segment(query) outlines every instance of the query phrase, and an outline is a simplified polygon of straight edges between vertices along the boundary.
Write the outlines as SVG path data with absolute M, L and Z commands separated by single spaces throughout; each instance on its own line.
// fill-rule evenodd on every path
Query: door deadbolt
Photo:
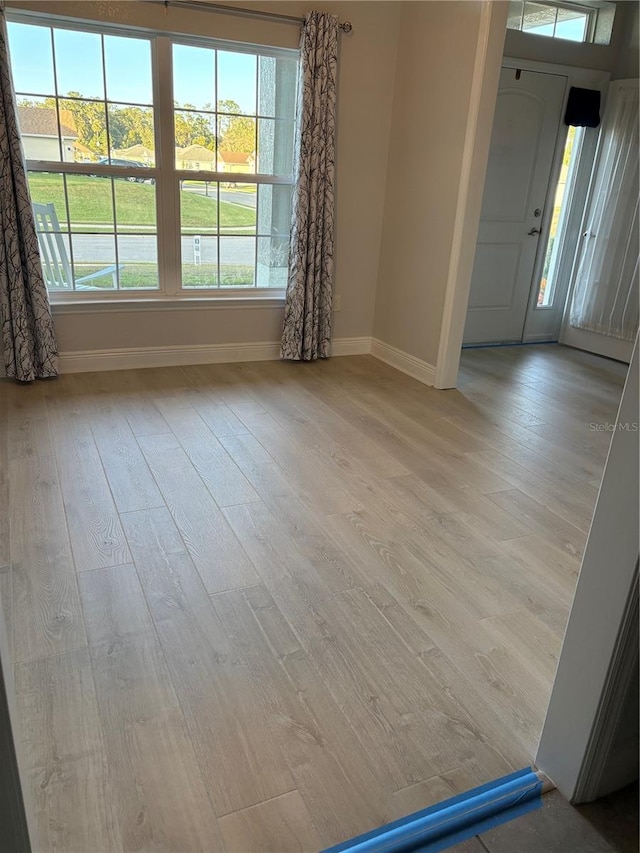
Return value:
M 540 208 L 536 208 L 534 211 L 534 216 L 536 217 L 540 217 L 542 213 L 542 211 Z

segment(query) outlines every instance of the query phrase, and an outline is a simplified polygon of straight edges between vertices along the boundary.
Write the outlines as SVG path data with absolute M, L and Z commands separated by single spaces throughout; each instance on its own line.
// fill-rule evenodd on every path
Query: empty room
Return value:
M 209 2 L 202 0 L 7 0 L 0 3 L 0 833 L 6 853 L 294 853 L 298 851 L 457 851 L 461 853 L 623 853 L 637 849 L 638 709 L 638 3 L 496 0 Z

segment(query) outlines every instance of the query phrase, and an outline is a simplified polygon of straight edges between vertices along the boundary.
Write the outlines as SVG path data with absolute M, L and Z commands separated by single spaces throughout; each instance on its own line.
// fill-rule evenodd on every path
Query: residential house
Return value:
M 113 158 L 139 162 L 145 165 L 149 166 L 153 165 L 155 158 L 155 151 L 140 143 L 138 143 L 129 147 L 121 149 L 115 149 L 111 152 Z
M 216 171 L 216 156 L 215 152 L 199 144 L 194 144 L 183 148 L 179 147 L 176 148 L 176 165 L 179 169 L 195 171 Z
M 234 172 L 243 173 L 250 173 L 255 172 L 256 164 L 256 159 L 255 152 L 233 152 L 220 150 L 218 153 L 218 167 L 219 171 L 230 173 Z
M 62 143 L 62 161 L 71 162 L 75 160 L 75 145 L 78 139 L 78 134 L 73 125 L 73 120 L 70 112 L 63 110 L 60 115 L 61 121 L 58 125 L 58 117 L 54 108 L 35 106 L 18 106 L 18 116 L 26 159 L 55 161 L 61 159 L 60 152 L 60 139 Z

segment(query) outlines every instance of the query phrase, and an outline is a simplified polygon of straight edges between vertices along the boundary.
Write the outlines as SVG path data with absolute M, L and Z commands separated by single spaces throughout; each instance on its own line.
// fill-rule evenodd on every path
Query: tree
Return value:
M 153 109 L 133 106 L 119 107 L 109 105 L 108 121 L 109 129 L 108 140 L 104 102 L 83 100 L 80 93 L 72 91 L 59 100 L 59 109 L 71 115 L 78 141 L 96 154 L 107 155 L 110 142 L 111 150 L 128 148 L 139 143 L 150 149 L 154 148 Z M 233 100 L 227 99 L 218 101 L 218 124 L 216 128 L 216 115 L 212 112 L 199 112 L 190 104 L 176 105 L 175 122 L 175 145 L 183 148 L 196 143 L 215 152 L 217 142 L 223 150 L 246 153 L 255 151 L 255 119 L 241 114 L 239 105 Z M 21 100 L 18 105 L 56 109 L 55 98 L 47 98 L 41 101 Z M 212 105 L 206 105 L 212 110 Z
M 193 144 L 199 144 L 213 151 L 216 144 L 215 117 L 195 112 L 175 112 L 175 138 L 176 146 L 183 148 Z
M 59 104 L 60 110 L 67 110 L 72 116 L 79 141 L 93 152 L 106 155 L 108 148 L 107 132 L 104 107 L 103 103 L 96 101 L 90 101 L 74 100 L 81 97 L 80 93 L 72 91 L 68 93 L 69 98 L 59 98 Z M 42 105 L 55 109 L 55 99 L 47 98 Z M 119 135 L 117 123 L 113 124 L 112 134 Z
M 152 110 L 138 107 L 128 106 L 130 107 L 118 108 L 110 107 L 109 122 L 113 148 L 127 148 L 137 144 L 141 144 L 150 149 L 154 149 L 154 135 L 153 114 Z M 118 139 L 118 144 L 114 143 L 116 138 L 112 126 L 116 121 L 116 135 Z
M 232 116 L 228 128 L 220 140 L 220 149 L 224 151 L 248 153 L 254 152 L 256 148 L 256 134 L 255 119 L 243 116 Z
M 225 135 L 229 128 L 234 116 L 241 113 L 239 105 L 234 101 L 230 99 L 222 99 L 217 102 L 218 120 L 218 140 L 222 139 Z

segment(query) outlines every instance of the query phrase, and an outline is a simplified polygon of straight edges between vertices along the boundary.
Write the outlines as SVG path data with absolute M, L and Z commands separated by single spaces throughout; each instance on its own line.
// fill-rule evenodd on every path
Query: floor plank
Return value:
M 10 513 L 12 584 L 14 627 L 14 663 L 33 660 L 86 645 L 75 571 L 55 462 L 52 456 L 32 456 L 11 460 L 10 465 Z
M 36 796 L 39 851 L 93 851 L 296 851 L 329 846 L 533 761 L 610 436 L 589 426 L 614 419 L 624 377 L 621 365 L 557 346 L 463 351 L 458 391 L 438 392 L 366 355 L 305 364 L 270 362 L 66 375 L 53 382 L 20 387 L 0 382 L 0 597 L 13 634 L 28 772 Z
M 97 388 L 95 394 L 88 393 L 86 398 L 92 431 L 117 508 L 120 513 L 161 506 L 164 502 L 140 449 L 123 410 L 119 404 L 118 395 L 101 392 Z M 91 380 L 88 374 L 82 374 L 80 379 L 82 387 L 91 391 Z
M 187 734 L 182 713 L 155 634 L 148 632 L 125 638 L 119 638 L 91 647 L 91 657 L 95 676 L 97 697 L 111 770 L 122 843 L 125 850 L 150 849 L 170 853 L 179 850 L 208 852 L 223 849 L 216 821 L 200 771 L 193 746 Z
M 259 498 L 252 486 L 196 411 L 182 402 L 178 405 L 160 407 L 171 430 L 177 438 L 191 463 L 202 479 L 219 507 L 245 503 Z
M 314 853 L 320 848 L 321 843 L 315 830 L 304 802 L 296 790 L 268 801 L 222 818 L 220 822 L 223 836 L 228 851 L 253 851 L 253 853 L 280 853 L 285 850 L 295 853 Z
M 171 673 L 183 707 L 187 726 L 199 757 L 207 785 L 219 817 L 295 789 L 295 784 L 278 746 L 274 742 L 260 702 L 260 694 L 207 596 L 194 565 L 183 544 L 177 529 L 166 511 L 155 511 L 126 515 L 125 524 L 131 547 Z
M 85 423 L 72 423 L 56 405 L 49 409 L 53 445 L 74 558 L 77 572 L 127 563 L 130 559 L 121 525 L 89 424 Z
M 168 436 L 147 436 L 140 439 L 141 445 L 152 471 L 162 490 L 164 497 L 206 587 L 208 592 L 216 592 L 243 587 L 257 582 L 257 576 L 253 567 L 197 472 L 191 465 L 177 438 L 172 434 Z
M 335 704 L 327 687 L 295 639 L 291 630 L 264 587 L 254 587 L 244 591 L 226 593 L 213 597 L 213 603 L 242 660 L 248 668 L 265 710 L 265 718 L 288 764 L 297 787 L 307 805 L 324 847 L 337 842 L 357 826 L 363 831 L 371 828 L 376 814 L 383 823 L 387 814 L 383 786 L 365 751 L 350 737 L 340 735 L 348 730 L 347 720 Z M 265 646 L 261 628 L 272 647 Z M 327 777 L 333 779 L 330 787 L 322 782 Z
M 109 758 L 124 850 L 150 849 L 172 853 L 176 850 L 205 851 L 222 849 L 216 820 L 201 776 L 193 746 L 187 733 L 184 719 L 134 566 L 123 566 L 86 573 L 79 578 L 96 685 L 97 699 Z
M 88 649 L 79 649 L 42 660 L 18 665 L 16 669 L 16 692 L 21 724 L 22 753 L 32 801 L 35 808 L 34 818 L 38 837 L 32 840 L 36 850 L 74 851 L 80 853 L 91 851 L 122 851 L 118 811 L 114 802 L 118 789 L 110 772 L 110 758 L 101 727 Z

